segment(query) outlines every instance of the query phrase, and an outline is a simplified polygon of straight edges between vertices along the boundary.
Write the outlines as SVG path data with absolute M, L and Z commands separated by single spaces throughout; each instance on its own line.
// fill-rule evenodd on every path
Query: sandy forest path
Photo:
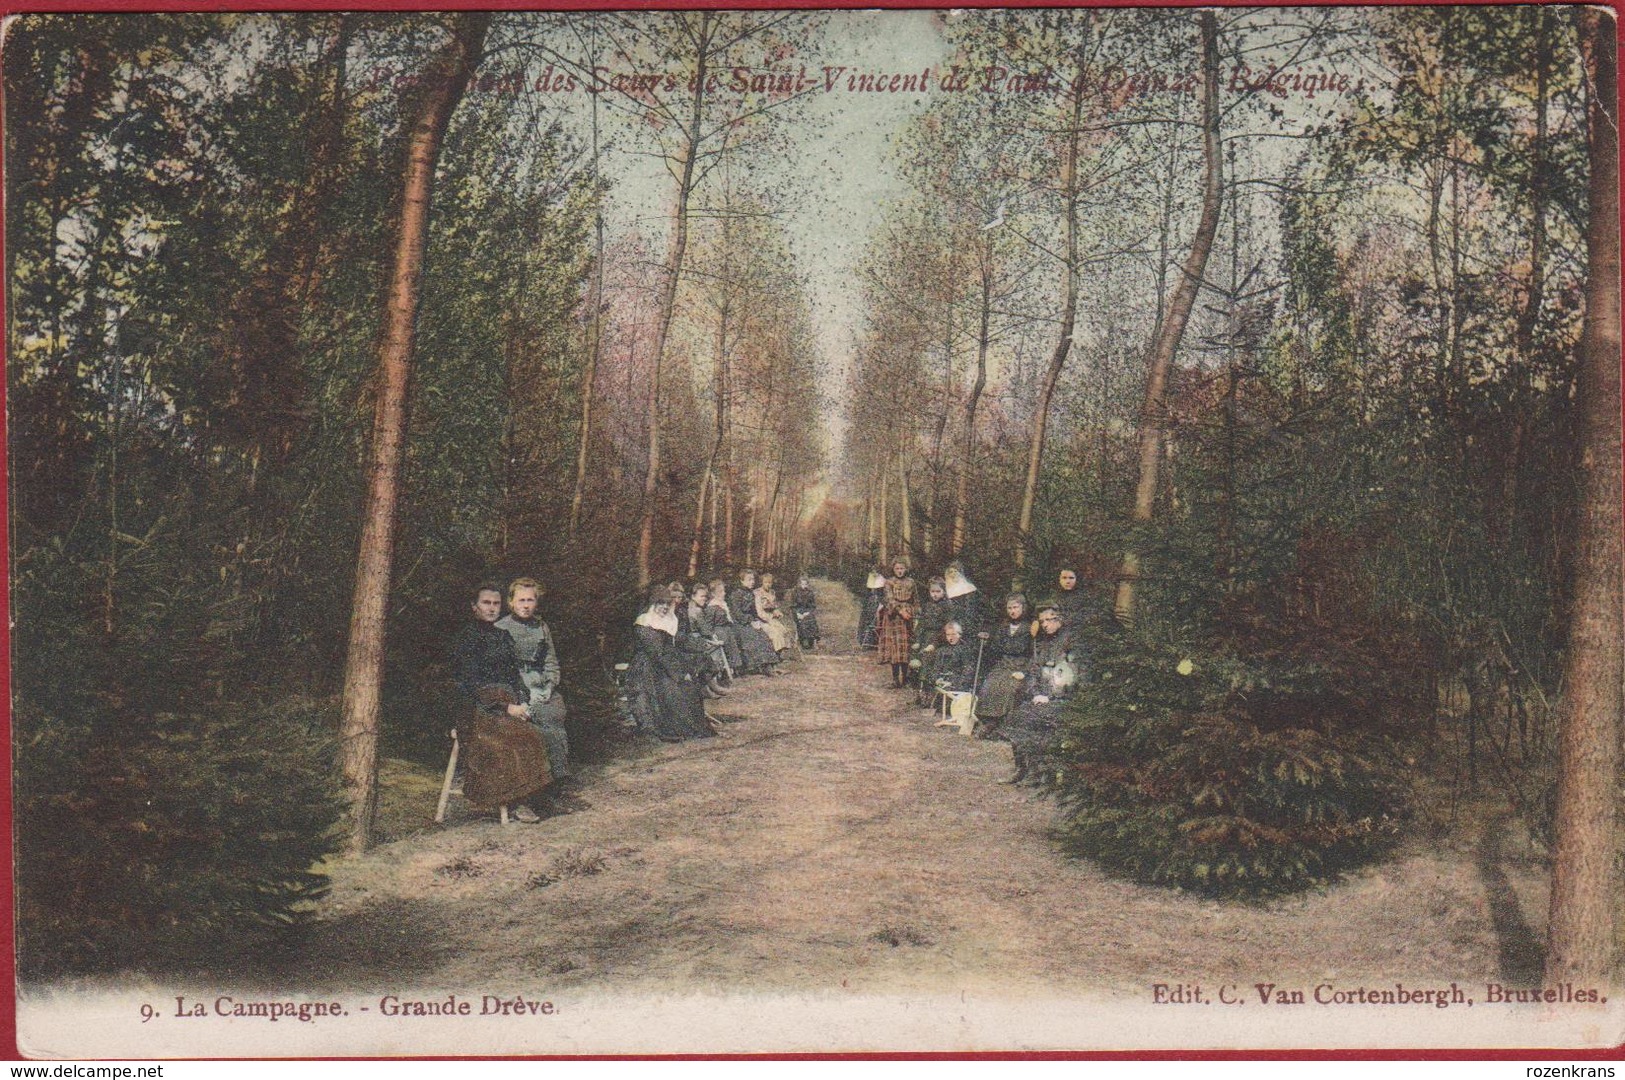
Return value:
M 1052 804 L 996 781 L 1011 770 L 1008 746 L 959 737 L 887 684 L 889 672 L 852 646 L 856 604 L 845 590 L 828 582 L 818 585 L 825 644 L 779 679 L 747 678 L 712 711 L 738 718 L 724 737 L 669 746 L 651 743 L 588 774 L 579 811 L 527 827 L 469 815 L 336 865 L 332 893 L 311 933 L 260 978 L 314 989 L 541 987 L 550 992 L 705 992 L 1074 994 L 1149 1002 L 1153 983 L 1309 980 L 1392 985 L 1393 980 L 1521 981 L 1530 977 L 1545 897 L 1536 866 L 1500 851 L 1431 839 L 1330 889 L 1264 905 L 1224 904 L 1113 880 L 1088 863 L 1060 855 L 1049 838 Z

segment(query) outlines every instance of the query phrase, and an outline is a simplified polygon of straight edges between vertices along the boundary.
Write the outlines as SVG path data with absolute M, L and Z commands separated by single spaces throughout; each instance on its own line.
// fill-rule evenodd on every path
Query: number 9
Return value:
M 140 1013 L 143 1023 L 148 1022 L 157 1015 L 156 1010 L 149 1004 L 143 1003 L 140 1009 Z

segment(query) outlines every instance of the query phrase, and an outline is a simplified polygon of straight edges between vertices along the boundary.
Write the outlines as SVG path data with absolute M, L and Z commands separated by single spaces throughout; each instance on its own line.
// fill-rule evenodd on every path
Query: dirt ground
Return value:
M 1536 977 L 1546 899 L 1540 866 L 1500 829 L 1471 839 L 1455 834 L 1417 838 L 1389 860 L 1328 889 L 1268 904 L 1221 903 L 1110 879 L 1092 865 L 1060 855 L 1048 837 L 1054 807 L 1028 790 L 999 785 L 1012 766 L 1008 746 L 960 737 L 887 685 L 890 673 L 851 645 L 857 605 L 839 585 L 818 586 L 825 643 L 779 678 L 744 678 L 712 711 L 735 718 L 724 737 L 675 745 L 649 744 L 588 772 L 575 811 L 534 825 L 501 825 L 455 806 L 451 820 L 337 865 L 317 926 L 270 966 L 236 973 L 274 983 L 297 972 L 299 985 L 355 990 L 389 980 L 450 988 L 543 980 L 556 992 L 849 991 L 888 995 L 962 988 L 1004 995 L 1084 993 L 1144 1000 L 1153 981 L 1250 982 L 1261 971 L 1273 980 L 1529 982 Z M 415 795 L 431 810 L 435 791 L 419 779 Z

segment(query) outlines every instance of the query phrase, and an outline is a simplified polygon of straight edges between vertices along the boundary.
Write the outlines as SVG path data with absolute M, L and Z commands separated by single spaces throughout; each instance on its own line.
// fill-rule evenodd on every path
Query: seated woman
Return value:
M 1033 634 L 1027 601 L 1023 595 L 1013 592 L 1006 599 L 1005 619 L 991 632 L 986 649 L 987 672 L 980 689 L 977 711 L 980 718 L 992 724 L 1002 720 L 1026 694 L 1022 683 L 1026 680 L 1032 656 Z
M 756 580 L 754 570 L 746 569 L 741 571 L 738 583 L 727 592 L 727 604 L 735 627 L 739 635 L 744 664 L 734 670 L 737 672 L 775 675 L 779 657 L 770 639 L 764 631 L 765 625 L 757 616 L 755 588 Z
M 1015 774 L 1005 782 L 1017 783 L 1038 775 L 1042 759 L 1054 737 L 1065 701 L 1073 692 L 1078 681 L 1082 658 L 1071 628 L 1066 626 L 1064 614 L 1058 605 L 1047 605 L 1039 611 L 1039 630 L 1034 642 L 1034 652 L 1025 684 L 1027 689 L 1026 700 L 1019 704 L 1000 728 L 1000 735 L 1011 744 L 1015 761 Z
M 935 650 L 933 678 L 930 685 L 933 689 L 953 693 L 970 692 L 975 689 L 977 645 L 964 638 L 962 628 L 957 621 L 950 620 L 944 625 L 942 633 L 943 640 Z
M 719 681 L 730 670 L 722 641 L 713 631 L 711 617 L 706 611 L 709 595 L 707 586 L 702 583 L 695 583 L 688 594 L 677 600 L 677 608 L 686 618 L 681 620 L 684 632 L 680 642 L 685 651 L 692 653 L 696 659 L 696 666 L 705 677 L 704 694 L 709 697 L 722 697 L 727 693 Z
M 471 805 L 486 810 L 513 804 L 516 820 L 532 824 L 541 818 L 529 803 L 553 780 L 546 750 L 539 733 L 530 724 L 529 690 L 524 681 L 511 636 L 496 625 L 503 612 L 503 594 L 495 585 L 482 584 L 472 592 L 470 607 L 471 617 L 453 643 L 452 665 L 463 709 L 452 730 L 461 745 L 466 772 L 465 795 Z
M 762 628 L 767 634 L 776 652 L 781 655 L 795 643 L 794 631 L 780 609 L 772 573 L 765 573 L 761 575 L 759 587 L 754 590 L 757 617 L 763 624 Z
M 745 673 L 746 663 L 742 648 L 741 636 L 727 605 L 727 585 L 722 579 L 716 579 L 707 584 L 706 601 L 703 607 L 703 625 L 708 627 L 710 634 L 721 641 L 728 665 L 727 670 L 736 675 Z
M 802 651 L 809 651 L 815 648 L 821 636 L 816 610 L 816 595 L 806 574 L 799 576 L 797 587 L 793 591 L 790 598 L 791 610 Z
M 708 737 L 715 734 L 705 714 L 701 683 L 693 672 L 691 659 L 682 653 L 677 642 L 678 621 L 667 586 L 657 586 L 651 591 L 647 608 L 634 623 L 634 653 L 626 675 L 632 711 L 639 728 L 669 742 Z

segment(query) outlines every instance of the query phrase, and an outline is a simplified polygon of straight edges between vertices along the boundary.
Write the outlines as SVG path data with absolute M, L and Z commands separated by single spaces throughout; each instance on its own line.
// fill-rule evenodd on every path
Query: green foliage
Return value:
M 1354 673 L 1323 662 L 1260 661 L 1220 641 L 1188 645 L 1134 638 L 1106 644 L 1097 658 L 1096 679 L 1076 701 L 1055 750 L 1053 774 L 1045 778 L 1064 810 L 1060 834 L 1068 849 L 1136 880 L 1222 896 L 1273 896 L 1329 881 L 1376 856 L 1399 834 L 1409 801 L 1394 764 L 1378 742 L 1349 733 L 1309 727 L 1327 719 L 1315 707 L 1341 713 L 1357 688 L 1348 681 Z
M 243 705 L 148 717 L 102 716 L 87 728 L 82 715 L 60 716 L 29 707 L 19 709 L 16 790 L 19 968 L 29 975 L 161 962 L 219 934 L 291 925 L 326 889 L 326 878 L 312 868 L 338 846 L 335 830 L 341 807 L 333 766 L 332 709 L 310 703 L 299 709 L 284 701 L 273 709 Z

